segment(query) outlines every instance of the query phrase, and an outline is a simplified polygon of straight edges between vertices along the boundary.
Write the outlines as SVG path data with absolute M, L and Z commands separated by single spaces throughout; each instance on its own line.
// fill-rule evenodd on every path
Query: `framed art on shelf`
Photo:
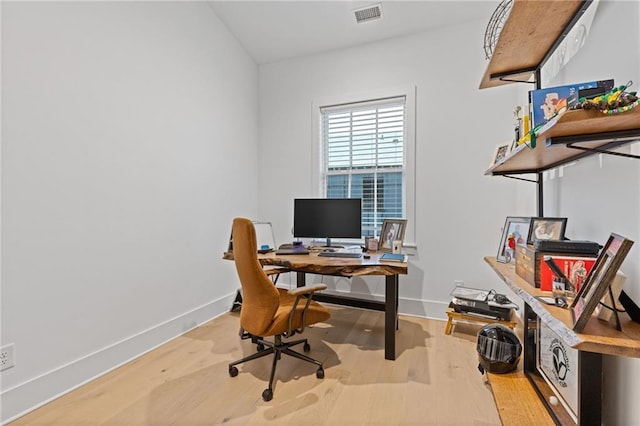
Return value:
M 531 221 L 531 217 L 517 217 L 507 216 L 503 229 L 497 256 L 497 261 L 504 263 L 509 263 L 515 261 L 515 246 L 520 245 L 522 246 L 526 244 L 529 232 L 529 228 Z
M 378 251 L 392 251 L 393 247 L 394 241 L 403 241 L 407 221 L 404 219 L 384 219 L 381 230 Z
M 533 217 L 532 216 L 527 239 L 527 244 L 532 244 L 538 240 L 564 240 L 567 218 L 553 217 Z
M 634 242 L 622 236 L 612 233 L 597 259 L 593 267 L 572 303 L 570 307 L 571 315 L 574 323 L 573 330 L 579 333 L 583 330 L 599 302 L 608 290 L 614 279 L 617 272 Z
M 494 150 L 490 164 L 491 166 L 502 163 L 511 150 L 512 142 L 511 141 L 498 144 Z

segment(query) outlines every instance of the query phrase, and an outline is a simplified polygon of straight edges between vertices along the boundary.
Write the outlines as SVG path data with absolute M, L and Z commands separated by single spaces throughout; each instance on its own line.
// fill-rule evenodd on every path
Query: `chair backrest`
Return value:
M 251 220 L 244 218 L 234 218 L 232 230 L 233 246 L 233 254 L 237 272 L 242 286 L 242 305 L 240 317 L 240 322 L 243 329 L 253 335 L 262 336 L 264 332 L 273 321 L 276 312 L 279 306 L 279 293 L 273 283 L 264 272 L 258 260 L 256 246 L 256 234 L 254 226 Z

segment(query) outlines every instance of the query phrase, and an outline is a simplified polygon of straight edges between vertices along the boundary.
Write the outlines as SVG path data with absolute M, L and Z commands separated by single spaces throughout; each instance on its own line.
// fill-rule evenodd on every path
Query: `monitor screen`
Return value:
M 294 199 L 294 238 L 327 238 L 327 246 L 331 245 L 329 238 L 355 238 L 360 239 L 362 235 L 361 228 L 361 219 L 362 201 L 358 198 L 330 198 L 326 199 Z

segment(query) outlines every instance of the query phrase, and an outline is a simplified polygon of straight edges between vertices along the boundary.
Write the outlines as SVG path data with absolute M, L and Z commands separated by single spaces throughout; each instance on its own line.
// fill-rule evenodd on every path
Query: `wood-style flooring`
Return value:
M 233 378 L 228 375 L 228 363 L 254 352 L 256 346 L 238 337 L 239 314 L 227 313 L 16 420 L 10 425 L 263 425 L 499 425 L 500 421 L 489 387 L 478 370 L 475 346 L 477 326 L 457 323 L 451 335 L 444 335 L 445 322 L 400 315 L 397 337 L 397 361 L 384 360 L 384 313 L 329 305 L 332 316 L 326 323 L 318 324 L 304 332 L 311 345 L 310 355 L 324 363 L 325 379 L 316 379 L 315 366 L 284 355 L 278 364 L 273 400 L 264 403 L 260 395 L 267 386 L 272 358 L 266 357 L 239 366 L 239 375 Z

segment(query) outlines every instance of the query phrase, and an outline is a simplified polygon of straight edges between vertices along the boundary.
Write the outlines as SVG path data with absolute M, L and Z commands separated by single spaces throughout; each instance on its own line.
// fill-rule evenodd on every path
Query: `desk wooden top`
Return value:
M 617 331 L 613 321 L 609 323 L 603 321 L 594 316 L 588 322 L 582 333 L 577 333 L 572 330 L 573 323 L 569 309 L 564 309 L 559 307 L 547 305 L 539 301 L 535 296 L 549 296 L 550 292 L 544 292 L 532 286 L 516 274 L 514 265 L 497 262 L 495 257 L 485 257 L 485 260 L 511 289 L 517 295 L 525 301 L 538 316 L 544 322 L 570 346 L 576 349 L 584 351 L 607 354 L 640 358 L 640 324 L 633 322 L 626 313 L 620 314 L 622 332 Z
M 408 272 L 408 262 L 381 261 L 380 256 L 384 253 L 369 252 L 370 258 L 367 259 L 363 257 L 355 258 L 321 257 L 314 253 L 303 255 L 277 255 L 273 253 L 258 254 L 258 260 L 264 266 L 278 266 L 287 268 L 295 271 L 325 275 L 333 275 L 351 277 L 355 276 L 378 275 L 397 275 L 401 274 L 406 275 Z M 223 258 L 229 260 L 233 260 L 233 252 L 225 252 Z

